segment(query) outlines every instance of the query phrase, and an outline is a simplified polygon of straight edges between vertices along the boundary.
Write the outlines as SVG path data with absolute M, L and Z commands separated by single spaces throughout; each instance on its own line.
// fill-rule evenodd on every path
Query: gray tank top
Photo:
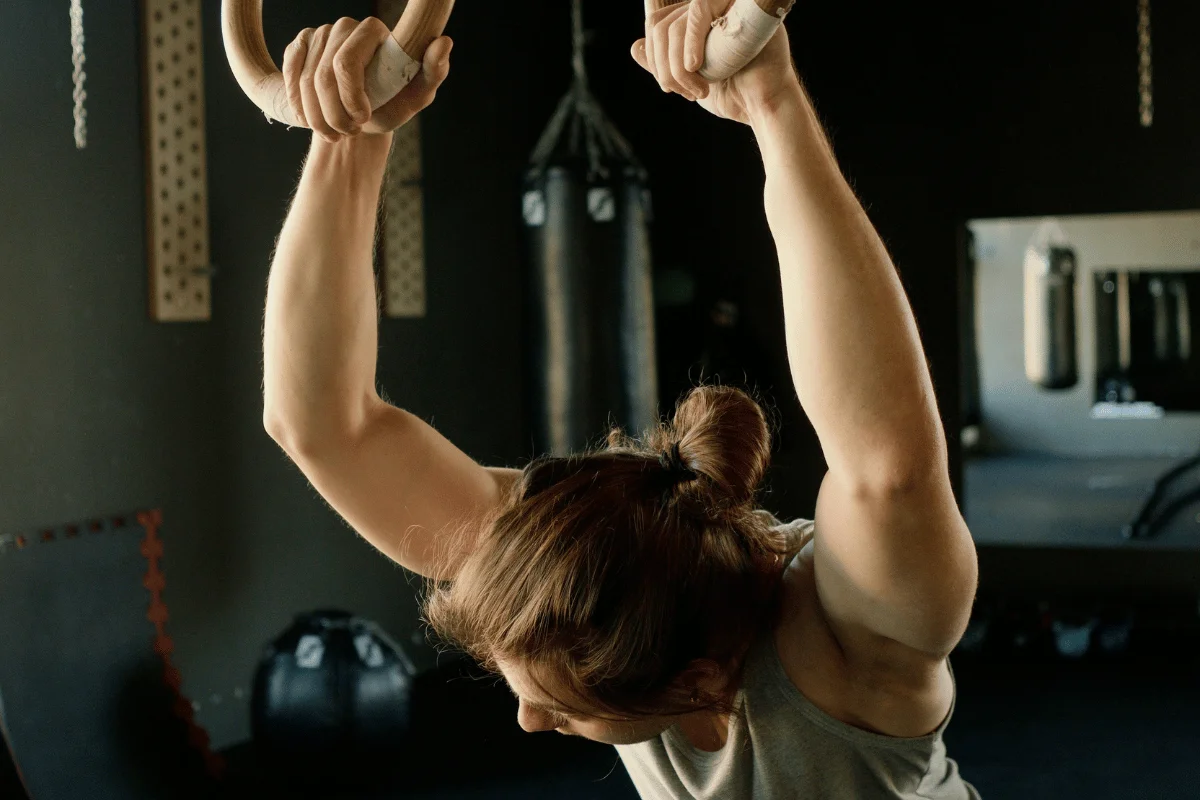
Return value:
M 694 747 L 676 726 L 650 741 L 616 748 L 642 800 L 805 800 L 823 798 L 855 798 L 859 800 L 979 800 L 979 793 L 960 777 L 956 763 L 947 756 L 943 735 L 954 709 L 932 734 L 915 738 L 896 738 L 865 731 L 838 720 L 819 709 L 798 690 L 785 673 L 770 631 L 753 643 L 745 662 L 742 686 L 736 701 L 742 713 L 732 718 L 727 743 L 719 752 L 707 752 Z M 783 527 L 795 541 L 797 551 L 812 535 L 812 523 L 802 521 Z

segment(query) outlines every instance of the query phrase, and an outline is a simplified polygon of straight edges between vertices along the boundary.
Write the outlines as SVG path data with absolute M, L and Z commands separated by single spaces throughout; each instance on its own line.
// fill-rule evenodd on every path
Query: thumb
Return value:
M 692 0 L 688 13 L 686 37 L 684 42 L 685 68 L 693 73 L 700 70 L 704 63 L 707 40 L 711 32 L 713 23 L 719 17 L 716 0 Z
M 421 70 L 406 90 L 412 89 L 417 96 L 422 96 L 426 94 L 434 94 L 448 76 L 450 67 L 449 58 L 454 45 L 453 41 L 447 36 L 442 36 L 435 40 L 427 49 L 424 56 Z M 428 101 L 433 101 L 431 96 Z

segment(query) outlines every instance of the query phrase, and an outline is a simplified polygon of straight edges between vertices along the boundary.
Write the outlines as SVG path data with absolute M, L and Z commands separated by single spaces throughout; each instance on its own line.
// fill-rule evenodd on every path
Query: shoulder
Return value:
M 791 682 L 808 700 L 835 719 L 865 730 L 897 737 L 923 736 L 937 729 L 949 713 L 954 698 L 954 685 L 946 659 L 934 659 L 883 637 L 876 637 L 875 647 L 854 656 L 844 651 L 823 613 L 816 589 L 810 522 L 808 538 L 784 572 L 781 614 L 773 635 L 783 668 Z

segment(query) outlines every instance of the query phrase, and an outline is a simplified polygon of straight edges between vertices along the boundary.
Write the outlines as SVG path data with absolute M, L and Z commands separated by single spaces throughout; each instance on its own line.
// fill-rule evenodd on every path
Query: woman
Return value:
M 977 798 L 941 744 L 956 693 L 947 658 L 965 628 L 976 587 L 976 552 L 950 490 L 945 440 L 915 322 L 888 254 L 845 181 L 795 71 L 784 29 L 749 67 L 728 82 L 710 85 L 695 73 L 719 0 L 695 0 L 654 12 L 632 55 L 667 91 L 681 94 L 715 115 L 753 127 L 765 163 L 765 209 L 778 249 L 791 365 L 798 397 L 819 435 L 829 467 L 813 522 L 781 525 L 755 506 L 755 493 L 769 465 L 769 432 L 760 407 L 741 391 L 704 386 L 684 397 L 670 422 L 636 440 L 616 432 L 605 449 L 568 459 L 539 459 L 521 472 L 480 467 L 419 419 L 384 402 L 375 390 L 376 298 L 371 262 L 375 215 L 390 136 L 384 133 L 429 104 L 448 71 L 449 40 L 440 39 L 427 51 L 423 73 L 405 93 L 372 116 L 362 89 L 362 68 L 388 31 L 377 21 L 345 21 L 301 35 L 288 51 L 284 69 L 291 103 L 317 133 L 281 237 L 268 291 L 265 337 L 266 428 L 337 511 L 369 542 L 404 566 L 435 580 L 425 612 L 434 628 L 502 675 L 519 699 L 518 723 L 527 731 L 555 731 L 615 744 L 642 796 L 649 798 Z

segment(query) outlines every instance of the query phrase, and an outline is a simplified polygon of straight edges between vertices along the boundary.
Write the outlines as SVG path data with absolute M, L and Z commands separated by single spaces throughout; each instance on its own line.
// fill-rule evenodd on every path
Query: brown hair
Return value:
M 432 586 L 423 613 L 432 630 L 494 670 L 498 662 L 516 661 L 563 686 L 556 699 L 566 707 L 625 718 L 678 714 L 702 708 L 732 710 L 719 694 L 697 696 L 679 680 L 695 659 L 710 659 L 722 668 L 742 653 L 751 638 L 776 620 L 781 570 L 766 567 L 787 550 L 768 517 L 755 509 L 756 494 L 770 461 L 770 434 L 763 410 L 748 394 L 736 389 L 710 386 L 694 389 L 678 404 L 673 420 L 635 439 L 614 430 L 606 447 L 566 458 L 542 458 L 530 463 L 451 584 Z

